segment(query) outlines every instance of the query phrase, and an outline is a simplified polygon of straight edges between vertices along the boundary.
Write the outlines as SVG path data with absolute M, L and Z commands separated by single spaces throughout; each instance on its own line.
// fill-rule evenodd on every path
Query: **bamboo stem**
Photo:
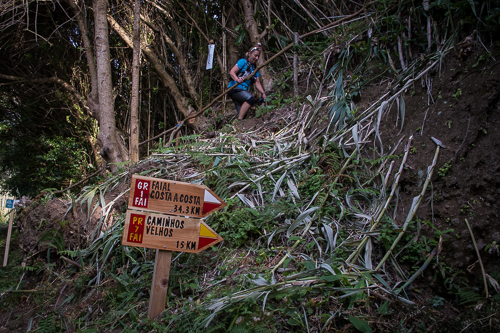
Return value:
M 437 252 L 438 247 L 434 248 L 429 256 L 422 266 L 412 275 L 404 285 L 397 290 L 395 291 L 395 295 L 397 295 L 405 288 L 410 284 L 418 277 L 420 276 L 430 263 L 435 256 Z
M 296 48 L 294 51 L 293 65 L 294 73 L 294 93 L 297 98 L 298 94 L 298 53 Z M 295 32 L 294 35 L 294 41 L 296 46 L 298 46 L 299 38 L 299 36 L 297 32 Z
M 34 290 L 34 289 L 32 290 L 13 290 L 3 292 L 5 293 L 14 293 L 12 294 L 17 293 L 37 293 L 41 291 L 37 290 Z
M 337 183 L 338 179 L 342 173 L 346 170 L 354 156 L 356 155 L 357 149 L 354 150 L 354 151 L 344 164 L 344 165 L 337 175 L 336 177 L 331 184 L 327 192 L 328 193 L 333 186 Z M 291 249 L 287 252 L 289 253 L 293 252 L 302 240 L 303 238 L 309 230 L 315 220 L 316 219 L 311 219 L 311 220 L 304 230 L 302 234 L 299 239 L 295 242 Z M 274 274 L 275 270 L 280 266 L 282 265 L 285 260 L 286 260 L 287 256 L 285 255 L 276 266 L 272 269 L 271 274 Z M 321 207 L 325 204 L 327 197 L 328 199 L 328 194 L 327 194 L 320 205 L 319 210 L 321 210 Z M 318 220 L 322 220 L 319 217 Z
M 387 209 L 392 199 L 396 189 L 399 183 L 399 180 L 401 175 L 408 156 L 413 136 L 411 136 L 405 149 L 405 154 L 399 170 L 395 177 L 395 180 L 393 184 L 391 192 L 388 199 L 385 204 L 377 219 L 370 229 L 370 232 L 376 228 L 380 222 L 382 217 Z M 358 246 L 356 250 L 350 255 L 346 261 L 348 263 L 354 262 L 362 248 L 365 246 L 368 240 L 369 236 L 365 235 L 364 239 L 362 241 Z
M 398 49 L 401 66 L 402 66 L 402 70 L 405 71 L 407 68 L 406 64 L 404 60 L 403 49 L 402 44 L 402 40 L 401 36 L 398 36 Z
M 489 296 L 488 286 L 486 276 L 485 270 L 483 265 L 479 250 L 477 246 L 477 245 L 473 232 L 467 219 L 465 219 L 465 222 L 467 226 L 471 236 L 473 243 L 475 249 L 477 254 L 481 269 L 483 277 L 483 281 L 485 290 L 486 298 L 490 297 Z
M 394 250 L 396 246 L 406 231 L 410 221 L 412 220 L 414 216 L 430 182 L 433 172 L 434 168 L 436 164 L 440 149 L 438 145 L 436 150 L 432 164 L 428 168 L 428 175 L 423 187 L 421 194 L 413 199 L 412 208 L 405 222 L 403 227 L 403 231 L 397 237 L 389 250 L 374 270 L 379 270 L 383 263 L 387 260 Z

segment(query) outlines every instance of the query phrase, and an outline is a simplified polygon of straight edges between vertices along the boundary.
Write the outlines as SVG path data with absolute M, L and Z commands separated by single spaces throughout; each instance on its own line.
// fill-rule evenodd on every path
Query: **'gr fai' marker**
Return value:
M 128 207 L 130 209 L 162 213 L 171 215 L 186 216 L 198 218 L 203 218 L 218 210 L 226 206 L 225 202 L 206 186 L 182 182 L 133 175 L 131 184 L 131 188 Z

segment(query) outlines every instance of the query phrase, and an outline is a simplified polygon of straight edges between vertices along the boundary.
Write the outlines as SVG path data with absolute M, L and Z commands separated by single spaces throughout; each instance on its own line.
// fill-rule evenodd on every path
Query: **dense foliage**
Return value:
M 28 101 L 24 100 L 29 105 L 19 105 L 18 101 L 12 98 L 1 103 L 6 116 L 1 122 L 0 129 L 0 172 L 2 180 L 1 186 L 3 190 L 17 195 L 34 197 L 46 189 L 58 189 L 62 186 L 69 185 L 70 181 L 77 181 L 83 178 L 87 172 L 94 170 L 95 166 L 93 159 L 89 154 L 91 153 L 90 144 L 82 130 L 82 125 L 77 118 L 55 109 L 53 105 L 37 100 Z

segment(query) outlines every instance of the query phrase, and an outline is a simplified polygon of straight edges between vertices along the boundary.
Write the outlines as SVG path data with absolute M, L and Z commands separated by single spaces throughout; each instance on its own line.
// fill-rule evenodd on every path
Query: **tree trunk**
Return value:
M 78 0 L 67 0 L 74 13 L 79 27 L 80 33 L 85 51 L 91 80 L 92 89 L 90 95 L 88 98 L 88 106 L 94 117 L 97 117 L 98 112 L 97 107 L 98 108 L 97 75 L 97 70 L 94 57 L 92 45 L 89 37 L 88 30 L 85 18 L 86 13 L 81 5 L 80 7 L 77 3 Z
M 228 52 L 227 50 L 228 58 L 228 71 L 234 66 L 241 57 L 240 52 L 235 44 L 236 43 L 236 39 L 232 34 L 228 34 L 228 42 L 227 46 Z M 228 25 L 231 30 L 235 29 L 237 25 L 237 21 L 236 20 L 235 15 L 231 15 L 231 10 L 228 16 Z
M 139 94 L 140 52 L 140 0 L 135 0 L 134 15 L 133 42 L 133 52 L 132 75 L 131 111 L 130 124 L 130 141 L 129 145 L 130 151 L 130 162 L 139 162 L 139 149 L 138 145 L 139 141 L 139 129 L 138 114 Z
M 99 111 L 98 117 L 100 129 L 98 137 L 101 147 L 101 154 L 108 163 L 112 163 L 110 166 L 112 173 L 118 168 L 116 164 L 128 160 L 127 151 L 116 127 L 114 112 L 114 100 L 112 94 L 112 84 L 108 35 L 109 34 L 106 16 L 107 14 L 107 0 L 94 0 L 93 5 L 94 12 L 96 61 L 98 87 Z
M 153 6 L 165 14 L 165 17 L 171 28 L 175 37 L 175 42 L 166 34 L 164 33 L 162 29 L 157 29 L 157 31 L 160 31 L 161 36 L 165 41 L 171 50 L 179 64 L 179 69 L 181 73 L 181 76 L 186 84 L 189 92 L 192 99 L 197 102 L 199 97 L 195 87 L 195 84 L 189 72 L 186 60 L 184 55 L 179 48 L 182 44 L 182 37 L 177 25 L 172 16 L 168 11 L 154 2 L 151 2 Z M 186 14 L 189 16 L 189 13 Z
M 249 0 L 239 0 L 242 6 L 244 11 L 245 24 L 245 28 L 247 32 L 250 36 L 252 47 L 257 45 L 257 43 L 260 43 L 262 38 L 264 38 L 267 33 L 267 30 L 265 30 L 261 33 L 258 32 L 258 25 L 254 17 L 253 3 Z M 265 67 L 260 70 L 260 76 L 264 89 L 267 90 L 272 87 L 272 79 Z M 265 62 L 263 51 L 256 65 L 260 65 Z
M 170 94 L 173 98 L 176 106 L 185 118 L 195 111 L 192 106 L 189 105 L 188 100 L 180 91 L 177 86 L 178 84 L 172 76 L 168 74 L 165 68 L 152 48 L 145 45 L 141 45 L 141 50 L 150 63 L 154 66 L 165 87 L 170 90 Z M 127 32 L 108 14 L 108 20 L 113 30 L 126 42 L 129 47 L 133 48 L 133 44 Z M 200 132 L 205 128 L 207 122 L 202 115 L 195 118 L 195 122 L 190 125 L 196 130 Z
M 83 5 L 79 5 L 77 0 L 67 0 L 68 3 L 73 11 L 79 28 L 80 34 L 84 48 L 91 81 L 91 91 L 85 99 L 81 98 L 82 103 L 85 103 L 85 108 L 88 109 L 92 117 L 98 119 L 99 111 L 98 93 L 97 88 L 98 84 L 97 77 L 97 71 L 93 49 L 93 47 L 89 36 L 86 18 L 86 12 Z M 95 153 L 98 150 L 96 140 L 90 140 L 91 136 L 89 134 L 89 140 L 96 159 L 96 163 L 101 169 L 104 165 L 104 162 L 101 156 Z

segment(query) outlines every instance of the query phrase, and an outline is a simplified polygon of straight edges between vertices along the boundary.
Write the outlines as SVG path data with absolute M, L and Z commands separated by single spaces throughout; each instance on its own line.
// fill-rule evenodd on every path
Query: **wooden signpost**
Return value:
M 187 183 L 133 175 L 129 200 L 122 241 L 122 245 L 152 248 L 157 249 L 156 254 L 148 315 L 150 319 L 161 313 L 165 308 L 171 261 L 172 251 L 198 253 L 224 240 L 201 219 L 226 206 L 225 202 L 205 186 Z M 163 213 L 165 214 L 156 214 L 150 212 Z

